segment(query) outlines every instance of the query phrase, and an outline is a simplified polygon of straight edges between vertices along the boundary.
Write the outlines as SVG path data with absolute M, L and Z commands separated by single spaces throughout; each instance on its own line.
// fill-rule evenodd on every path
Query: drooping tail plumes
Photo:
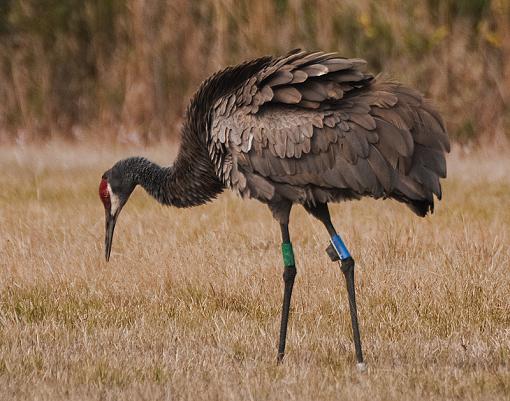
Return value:
M 406 139 L 411 146 L 408 158 L 404 157 L 398 152 L 399 144 L 393 144 L 393 153 L 386 148 L 386 153 L 389 157 L 389 163 L 393 164 L 394 178 L 394 184 L 390 197 L 405 203 L 419 216 L 424 216 L 434 210 L 434 195 L 441 200 L 442 194 L 440 179 L 446 177 L 446 167 L 445 152 L 450 152 L 450 144 L 443 121 L 435 109 L 416 91 L 399 84 L 384 83 L 377 86 L 396 95 L 398 102 L 392 109 L 383 110 L 374 106 L 372 113 L 380 118 L 380 132 L 384 130 L 382 121 L 387 122 L 391 128 L 391 135 L 379 135 L 380 141 L 398 141 L 409 133 L 412 140 Z M 386 146 L 383 142 L 380 146 Z

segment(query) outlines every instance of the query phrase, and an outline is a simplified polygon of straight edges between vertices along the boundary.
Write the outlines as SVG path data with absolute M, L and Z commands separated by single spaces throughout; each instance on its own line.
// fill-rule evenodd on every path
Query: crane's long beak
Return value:
M 106 210 L 105 217 L 106 220 L 105 225 L 105 257 L 107 262 L 109 261 L 112 245 L 114 230 L 119 212 L 118 210 L 113 216 Z

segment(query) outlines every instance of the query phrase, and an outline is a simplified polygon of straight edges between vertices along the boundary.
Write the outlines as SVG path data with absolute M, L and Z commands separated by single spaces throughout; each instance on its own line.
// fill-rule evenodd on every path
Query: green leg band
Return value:
M 295 264 L 294 255 L 292 245 L 289 241 L 288 243 L 282 243 L 282 254 L 285 268 L 286 267 L 291 267 L 295 266 Z

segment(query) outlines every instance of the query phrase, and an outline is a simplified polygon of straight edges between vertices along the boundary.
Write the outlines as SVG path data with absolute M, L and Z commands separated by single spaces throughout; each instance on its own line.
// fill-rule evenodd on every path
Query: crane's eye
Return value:
M 108 183 L 106 179 L 102 179 L 99 186 L 99 195 L 101 200 L 104 205 L 105 209 L 110 210 L 111 206 L 110 194 L 109 193 L 108 187 Z

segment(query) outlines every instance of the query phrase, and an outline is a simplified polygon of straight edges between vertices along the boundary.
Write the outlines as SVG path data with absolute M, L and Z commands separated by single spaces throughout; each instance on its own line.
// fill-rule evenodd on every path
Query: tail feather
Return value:
M 399 99 L 395 108 L 386 111 L 386 115 L 391 115 L 392 110 L 398 117 L 392 116 L 392 120 L 399 122 L 399 129 L 404 129 L 411 134 L 413 141 L 413 150 L 411 155 L 403 160 L 399 157 L 399 167 L 396 171 L 395 183 L 390 197 L 404 203 L 415 213 L 420 216 L 425 216 L 430 210 L 431 214 L 434 209 L 434 194 L 440 200 L 442 196 L 440 178 L 446 178 L 446 165 L 445 154 L 450 151 L 450 144 L 444 123 L 437 111 L 416 91 L 399 84 L 388 83 L 380 85 L 392 93 Z

